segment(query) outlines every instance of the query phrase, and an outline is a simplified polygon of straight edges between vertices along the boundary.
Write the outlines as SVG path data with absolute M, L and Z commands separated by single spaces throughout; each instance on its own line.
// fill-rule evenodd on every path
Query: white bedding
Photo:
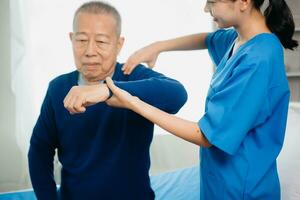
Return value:
M 291 103 L 289 109 L 287 125 L 285 139 L 284 143 L 283 148 L 278 158 L 278 168 L 281 186 L 281 194 L 282 200 L 300 200 L 300 103 Z

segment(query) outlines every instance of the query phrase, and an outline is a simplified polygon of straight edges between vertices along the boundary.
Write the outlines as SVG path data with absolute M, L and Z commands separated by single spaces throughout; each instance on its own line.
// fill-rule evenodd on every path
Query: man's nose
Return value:
M 97 53 L 97 49 L 96 42 L 92 40 L 91 39 L 88 43 L 87 47 L 86 48 L 86 53 L 85 51 L 86 56 L 95 56 Z

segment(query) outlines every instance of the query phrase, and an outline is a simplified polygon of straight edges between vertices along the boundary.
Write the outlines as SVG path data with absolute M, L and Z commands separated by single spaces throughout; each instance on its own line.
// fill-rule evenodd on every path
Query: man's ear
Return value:
M 118 42 L 118 55 L 121 50 L 123 46 L 125 39 L 124 37 L 119 37 Z
M 70 32 L 69 35 L 70 41 L 72 41 L 73 37 L 73 32 Z

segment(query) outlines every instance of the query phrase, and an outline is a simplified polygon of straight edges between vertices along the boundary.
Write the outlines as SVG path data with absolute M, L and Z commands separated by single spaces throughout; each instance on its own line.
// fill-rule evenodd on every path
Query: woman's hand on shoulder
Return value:
M 130 56 L 122 68 L 124 74 L 130 74 L 135 68 L 138 64 L 142 63 L 146 63 L 149 67 L 149 68 L 153 68 L 154 67 L 159 54 L 160 54 L 159 47 L 158 49 L 159 44 L 156 42 L 142 48 L 138 50 Z

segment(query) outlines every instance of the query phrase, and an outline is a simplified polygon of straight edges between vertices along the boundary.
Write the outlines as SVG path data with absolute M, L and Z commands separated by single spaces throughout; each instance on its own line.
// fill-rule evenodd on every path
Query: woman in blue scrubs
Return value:
M 212 79 L 206 100 L 205 113 L 198 122 L 191 122 L 166 113 L 147 104 L 141 100 L 116 87 L 111 80 L 107 78 L 107 83 L 114 95 L 109 104 L 125 107 L 134 111 L 175 135 L 195 144 L 201 146 L 200 155 L 201 160 L 200 169 L 201 178 L 200 195 L 202 200 L 237 199 L 254 199 L 273 200 L 280 199 L 280 187 L 276 163 L 276 159 L 282 147 L 284 138 L 289 100 L 289 90 L 285 72 L 283 56 L 283 48 L 293 49 L 299 45 L 292 37 L 294 33 L 294 22 L 289 8 L 284 0 L 271 0 L 263 14 L 260 9 L 265 0 L 208 0 L 205 7 L 205 11 L 210 13 L 220 29 L 212 33 L 201 33 L 153 43 L 141 49 L 131 56 L 123 68 L 124 73 L 130 73 L 139 62 L 147 62 L 151 68 L 154 64 L 159 54 L 164 51 L 181 50 L 208 49 L 210 56 L 217 67 Z

